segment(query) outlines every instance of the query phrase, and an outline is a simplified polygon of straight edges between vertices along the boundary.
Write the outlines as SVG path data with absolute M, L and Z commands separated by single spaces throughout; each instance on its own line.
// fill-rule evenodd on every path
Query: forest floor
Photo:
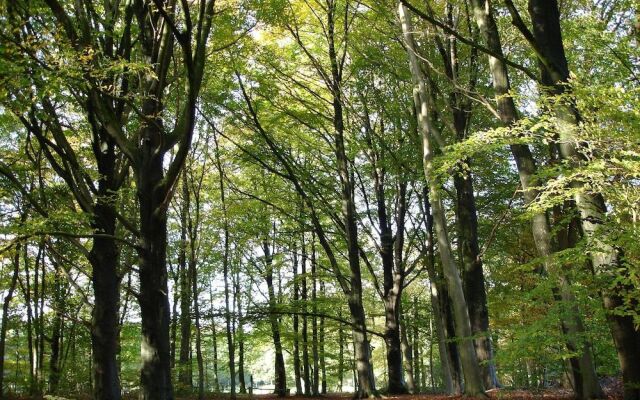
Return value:
M 573 390 L 561 388 L 550 388 L 534 390 L 526 390 L 507 388 L 489 390 L 487 393 L 491 400 L 533 400 L 537 399 L 548 400 L 569 400 L 574 399 Z M 380 400 L 471 400 L 464 396 L 451 396 L 442 394 L 430 393 L 429 394 L 403 395 L 381 395 Z M 601 384 L 606 396 L 607 400 L 623 400 L 622 381 L 616 377 L 609 377 L 601 380 Z M 91 400 L 90 395 L 44 396 L 35 397 L 6 394 L 6 400 Z M 299 396 L 295 395 L 287 396 L 284 400 L 353 400 L 352 395 L 347 393 L 331 393 L 321 396 Z M 281 400 L 283 399 L 271 394 L 258 394 L 254 395 L 237 395 L 236 400 Z M 205 394 L 205 400 L 231 400 L 230 395 L 224 394 Z M 175 400 L 195 400 L 199 397 L 195 395 L 176 396 Z M 137 393 L 128 393 L 123 396 L 123 400 L 138 400 Z
M 564 389 L 549 389 L 533 391 L 526 390 L 500 389 L 488 391 L 489 399 L 496 400 L 532 400 L 536 399 L 553 400 L 569 400 L 574 398 L 572 391 Z M 451 396 L 440 394 L 420 394 L 416 395 L 381 395 L 381 400 L 447 400 L 470 399 L 463 396 Z M 348 394 L 337 394 L 331 393 L 326 395 L 313 397 L 297 396 L 289 396 L 285 398 L 288 400 L 351 400 L 352 396 Z M 79 396 L 59 397 L 48 396 L 42 397 L 32 397 L 14 396 L 8 395 L 7 400 L 80 400 L 89 400 L 90 397 Z M 604 386 L 608 400 L 622 400 L 622 391 L 618 384 Z M 274 395 L 264 395 L 238 395 L 237 400 L 282 400 Z M 204 396 L 208 400 L 229 400 L 230 396 L 222 394 Z M 177 396 L 175 400 L 193 400 L 197 399 L 197 395 L 190 396 Z M 135 400 L 138 398 L 136 394 L 123 395 L 123 400 Z

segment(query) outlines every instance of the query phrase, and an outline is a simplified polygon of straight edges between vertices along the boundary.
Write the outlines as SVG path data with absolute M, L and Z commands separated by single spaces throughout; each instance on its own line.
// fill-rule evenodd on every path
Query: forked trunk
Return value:
M 443 272 L 452 303 L 453 316 L 457 338 L 459 342 L 459 351 L 465 383 L 465 395 L 485 397 L 480 367 L 477 360 L 472 337 L 473 337 L 467 304 L 464 295 L 463 287 L 455 261 L 452 254 L 448 236 L 446 216 L 437 181 L 433 169 L 433 147 L 431 141 L 436 129 L 431 118 L 431 108 L 429 104 L 429 98 L 416 54 L 416 48 L 413 36 L 413 28 L 406 8 L 400 3 L 398 8 L 414 82 L 418 88 L 418 93 L 414 96 L 422 135 L 423 151 L 423 165 L 425 177 L 428 183 L 435 231 L 438 242 L 438 249 L 443 268 Z

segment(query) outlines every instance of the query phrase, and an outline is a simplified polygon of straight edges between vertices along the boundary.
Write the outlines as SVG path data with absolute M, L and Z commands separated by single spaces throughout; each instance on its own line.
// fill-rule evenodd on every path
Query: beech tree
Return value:
M 348 391 L 358 398 L 411 393 L 509 397 L 511 389 L 565 396 L 569 389 L 577 399 L 638 398 L 640 343 L 638 216 L 640 212 L 638 14 L 634 2 L 435 0 L 422 1 L 177 0 L 21 0 L 0 2 L 0 333 L 0 395 L 7 397 L 121 398 L 166 399 L 260 394 L 326 396 Z

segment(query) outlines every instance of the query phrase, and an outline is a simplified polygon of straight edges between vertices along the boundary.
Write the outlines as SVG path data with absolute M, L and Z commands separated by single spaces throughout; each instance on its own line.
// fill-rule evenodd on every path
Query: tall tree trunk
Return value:
M 192 293 L 193 293 L 195 325 L 196 358 L 198 369 L 198 396 L 199 400 L 204 398 L 204 383 L 205 378 L 204 363 L 202 349 L 201 327 L 200 318 L 200 313 L 198 301 L 197 274 L 195 266 L 195 259 L 190 264 L 190 268 L 192 271 L 192 282 L 193 288 Z
M 321 376 L 320 394 L 326 395 L 327 391 L 327 384 L 326 365 L 325 342 L 325 319 L 324 314 L 320 317 L 319 338 L 319 357 Z M 320 280 L 320 294 L 322 299 L 326 298 L 325 297 L 325 284 L 323 280 Z
M 245 357 L 244 344 L 244 321 L 242 311 L 242 293 L 240 285 L 240 271 L 238 267 L 235 272 L 234 283 L 235 290 L 234 291 L 234 299 L 235 297 L 237 316 L 238 322 L 236 334 L 236 341 L 238 345 L 238 369 L 239 391 L 240 394 L 246 394 L 247 392 L 245 380 L 245 376 L 244 361 Z
M 481 364 L 483 381 L 486 388 L 494 388 L 498 386 L 497 375 L 493 361 L 492 346 L 489 334 L 489 320 L 485 282 L 481 257 L 478 243 L 477 214 L 473 189 L 472 174 L 461 172 L 454 174 L 454 184 L 456 188 L 456 210 L 459 245 L 462 255 L 464 290 L 468 305 L 472 331 L 475 337 L 474 344 L 478 360 Z M 470 160 L 464 161 L 467 165 Z
M 25 274 L 24 283 L 19 279 L 20 286 L 24 295 L 27 311 L 27 342 L 29 362 L 29 388 L 28 390 L 30 395 L 35 395 L 37 390 L 36 386 L 35 367 L 34 345 L 33 330 L 33 313 L 32 302 L 31 279 L 31 274 L 29 266 L 28 251 L 28 245 L 24 245 L 22 255 Z
M 167 236 L 167 202 L 170 198 L 169 188 L 165 186 L 164 157 L 164 131 L 162 91 L 166 86 L 166 75 L 173 48 L 173 36 L 166 21 L 160 34 L 155 35 L 162 38 L 162 43 L 154 44 L 152 40 L 143 42 L 143 53 L 150 66 L 156 62 L 155 75 L 147 80 L 155 83 L 144 88 L 146 96 L 141 108 L 147 119 L 140 132 L 139 141 L 136 145 L 134 174 L 139 205 L 139 282 L 140 287 L 138 296 L 141 316 L 141 385 L 140 400 L 173 400 L 174 396 L 171 372 L 170 343 L 169 329 L 170 325 L 170 313 L 168 297 L 168 279 L 166 258 Z M 140 28 L 143 35 L 152 31 L 151 21 L 142 21 L 145 25 Z M 171 167 L 177 167 L 175 159 Z M 137 11 L 144 15 L 143 9 Z
M 448 316 L 448 294 L 443 282 L 442 276 L 436 268 L 435 261 L 433 222 L 428 190 L 425 186 L 423 190 L 421 211 L 424 215 L 424 219 L 426 234 L 426 242 L 427 270 L 430 282 L 430 298 L 435 322 L 442 373 L 443 385 L 446 393 L 451 394 L 460 394 L 461 390 L 461 386 L 457 347 L 455 342 L 447 340 L 447 329 L 453 331 L 451 320 Z M 419 361 L 417 356 L 414 357 L 416 364 L 414 368 L 419 369 L 418 365 Z M 418 312 L 414 302 L 414 312 Z M 413 319 L 417 319 L 417 315 Z
M 2 317 L 0 331 L 0 398 L 4 398 L 3 384 L 5 359 L 6 339 L 9 309 L 12 298 L 17 284 L 19 272 L 19 264 L 21 249 L 21 245 L 18 243 L 15 248 L 15 253 L 13 259 L 13 272 L 7 294 L 5 296 L 3 300 Z
M 345 367 L 344 359 L 345 349 L 345 340 L 343 326 L 344 325 L 340 324 L 338 329 L 338 340 L 339 344 L 338 361 L 338 368 L 337 373 L 338 377 L 338 392 L 341 393 L 343 392 L 344 379 Z M 340 316 L 342 314 L 340 311 Z
M 214 379 L 213 386 L 214 393 L 220 393 L 220 385 L 218 371 L 218 343 L 215 317 L 213 315 L 213 307 L 212 309 L 211 326 L 212 330 L 213 364 Z M 209 295 L 210 305 L 214 304 L 213 298 L 212 287 L 212 283 L 209 286 Z
M 198 277 L 196 265 L 198 253 L 197 252 L 198 232 L 200 221 L 200 206 L 199 191 L 195 191 L 195 222 L 189 209 L 190 201 L 190 192 L 187 187 L 186 194 L 186 199 L 188 215 L 187 221 L 189 237 L 189 257 L 188 264 L 190 281 L 192 286 L 191 291 L 193 302 L 193 306 L 195 331 L 196 358 L 198 370 L 198 396 L 199 400 L 203 400 L 204 396 L 205 374 L 202 350 L 201 323 L 198 282 Z M 188 182 L 185 168 L 184 178 L 186 184 Z
M 364 111 L 365 139 L 367 146 L 367 156 L 370 164 L 375 196 L 379 231 L 379 251 L 383 272 L 383 289 L 376 288 L 384 305 L 385 317 L 385 327 L 384 336 L 386 352 L 386 369 L 388 373 L 388 394 L 402 394 L 408 392 L 403 380 L 401 343 L 400 334 L 400 301 L 402 294 L 404 275 L 402 253 L 404 229 L 404 218 L 406 185 L 399 185 L 397 226 L 397 233 L 394 235 L 387 209 L 386 181 L 387 177 L 383 150 L 378 151 L 374 145 L 373 138 L 376 134 L 371 123 L 371 119 L 365 100 L 363 99 Z M 380 136 L 384 136 L 384 123 L 380 119 Z
M 425 177 L 429 186 L 429 194 L 433 211 L 434 225 L 438 242 L 438 249 L 448 290 L 452 300 L 453 317 L 457 336 L 459 340 L 459 351 L 465 382 L 465 395 L 485 397 L 480 367 L 476 355 L 473 342 L 470 318 L 462 284 L 456 264 L 452 254 L 447 231 L 447 223 L 439 188 L 433 172 L 433 147 L 431 141 L 436 129 L 431 118 L 431 108 L 427 91 L 416 54 L 416 48 L 413 36 L 413 28 L 406 8 L 400 2 L 399 10 L 405 41 L 407 45 L 413 79 L 419 89 L 416 95 L 416 108 L 418 112 L 423 144 L 423 164 Z
M 414 368 L 413 348 L 408 339 L 407 331 L 409 328 L 410 324 L 408 324 L 406 316 L 401 311 L 401 323 L 400 328 L 401 344 L 402 358 L 406 381 L 407 385 L 407 389 L 410 394 L 414 394 L 418 392 L 416 389 L 415 378 L 416 374 Z M 417 324 L 416 320 L 413 324 Z
M 478 361 L 481 365 L 483 381 L 486 389 L 495 388 L 498 384 L 495 368 L 492 358 L 492 348 L 489 333 L 489 323 L 484 274 L 478 241 L 477 214 L 471 169 L 471 158 L 458 161 L 453 177 L 456 194 L 456 205 L 455 209 L 457 226 L 458 246 L 462 268 L 462 274 L 465 298 L 468 304 L 472 331 L 475 337 L 474 344 Z M 461 89 L 464 79 L 459 62 L 458 43 L 455 37 L 451 36 L 446 39 L 446 46 L 440 41 L 435 41 L 443 60 L 447 77 L 455 83 L 448 96 L 449 104 L 452 111 L 452 125 L 456 141 L 461 142 L 467 138 L 469 125 L 473 110 L 473 101 L 469 99 L 465 92 L 475 90 L 478 70 L 477 51 L 474 47 L 471 50 L 466 83 L 466 87 Z M 447 24 L 454 30 L 457 24 L 453 4 L 448 1 L 447 6 Z M 470 35 L 477 41 L 478 32 L 468 25 Z
M 319 368 L 319 354 L 318 331 L 318 320 L 317 313 L 318 315 L 317 294 L 317 276 L 316 255 L 314 242 L 312 239 L 311 248 L 311 268 L 312 290 L 312 314 L 313 312 L 312 321 L 312 346 L 313 368 L 312 396 L 319 396 L 320 373 Z
M 510 85 L 507 67 L 503 62 L 494 57 L 489 56 L 489 64 L 498 105 L 498 112 L 501 122 L 507 126 L 513 125 L 518 119 L 518 115 L 513 98 L 509 95 Z M 529 204 L 535 200 L 538 195 L 537 184 L 535 177 L 537 166 L 528 146 L 517 144 L 510 146 L 515 160 L 524 194 L 525 203 Z M 476 22 L 488 48 L 497 54 L 502 56 L 502 49 L 499 33 L 493 17 L 491 6 L 486 0 L 472 0 Z M 545 270 L 555 272 L 551 264 L 550 258 L 555 250 L 548 216 L 546 212 L 536 212 L 532 218 L 532 229 L 535 243 L 538 253 L 546 259 Z M 586 377 L 589 382 L 597 382 L 594 369 L 587 364 L 593 365 L 591 351 L 584 346 L 579 357 L 583 361 L 575 360 L 571 361 L 575 365 L 584 364 L 579 371 L 574 368 L 574 377 L 578 381 L 582 380 L 581 376 Z M 576 388 L 576 394 L 578 398 L 589 398 L 600 397 L 602 392 L 598 386 L 590 385 L 586 387 L 581 386 Z M 563 317 L 561 325 L 568 328 L 569 336 L 581 336 L 584 332 L 579 332 L 579 327 L 583 325 L 581 322 L 575 323 Z M 571 289 L 564 285 L 565 279 L 560 276 L 561 291 L 565 293 Z M 582 320 L 580 315 L 575 315 L 571 318 L 575 321 Z M 576 348 L 569 340 L 567 344 L 567 348 Z
M 302 395 L 303 393 L 301 378 L 300 349 L 299 322 L 299 316 L 297 312 L 297 307 L 299 307 L 299 293 L 298 270 L 298 259 L 297 248 L 294 240 L 294 245 L 292 250 L 293 264 L 293 299 L 294 307 L 296 307 L 296 313 L 294 313 L 292 317 L 293 321 L 293 354 L 294 376 L 296 391 L 296 395 Z
M 354 189 L 345 147 L 342 90 L 342 65 L 339 60 L 335 45 L 335 30 L 336 4 L 335 0 L 330 0 L 327 6 L 327 32 L 329 60 L 331 67 L 331 78 L 328 84 L 332 98 L 335 155 L 339 176 L 343 223 L 347 247 L 347 256 L 350 272 L 348 293 L 346 293 L 351 314 L 352 328 L 352 333 L 355 349 L 356 368 L 358 375 L 358 390 L 355 397 L 364 398 L 376 395 L 376 390 L 370 358 L 370 347 L 367 335 L 365 313 L 362 296 L 362 283 L 359 254 L 356 208 L 354 198 Z
M 439 297 L 440 307 L 444 320 L 443 319 L 444 334 L 446 339 L 447 355 L 449 358 L 448 362 L 451 370 L 451 375 L 453 380 L 454 390 L 455 393 L 462 393 L 462 390 L 464 382 L 463 378 L 464 376 L 461 363 L 459 347 L 455 341 L 456 335 L 455 324 L 452 307 L 452 301 L 447 290 L 446 285 L 441 284 L 442 295 Z
M 191 391 L 193 385 L 191 355 L 191 307 L 192 303 L 191 280 L 191 275 L 187 263 L 188 235 L 188 218 L 190 203 L 189 193 L 186 170 L 184 170 L 182 176 L 182 205 L 180 213 L 180 227 L 181 225 L 178 263 L 178 267 L 180 283 L 180 347 L 178 369 L 178 374 L 179 390 L 187 393 Z
M 562 95 L 566 93 L 569 80 L 569 70 L 564 48 L 557 0 L 546 2 L 529 0 L 529 12 L 533 25 L 533 36 L 542 53 L 540 61 L 542 84 L 552 88 L 551 95 Z M 625 399 L 640 400 L 640 366 L 637 361 L 640 357 L 640 332 L 634 324 L 631 316 L 619 313 L 625 303 L 624 294 L 638 288 L 631 288 L 619 283 L 602 289 L 603 302 L 623 375 Z M 578 190 L 574 196 L 574 201 L 579 212 L 582 231 L 589 242 L 591 261 L 595 272 L 604 276 L 611 276 L 623 265 L 619 251 L 603 239 L 607 208 L 604 197 L 599 193 L 583 189 L 584 184 L 573 181 L 572 186 Z M 553 104 L 554 121 L 559 139 L 560 156 L 574 166 L 580 165 L 585 159 L 580 153 L 575 132 L 581 116 L 571 100 L 560 99 Z M 581 368 L 585 396 L 604 397 L 595 375 L 591 373 L 593 362 L 583 358 Z M 589 354 L 585 348 L 584 353 Z M 588 342 L 583 346 L 589 346 Z
M 94 305 L 92 310 L 91 329 L 93 398 L 97 400 L 119 400 L 121 397 L 119 367 L 117 356 L 120 346 L 120 328 L 119 317 L 120 295 L 120 277 L 118 271 L 120 251 L 115 241 L 110 236 L 115 236 L 116 222 L 115 200 L 113 194 L 121 184 L 117 181 L 115 164 L 116 158 L 114 141 L 100 128 L 98 137 L 100 141 L 99 146 L 94 146 L 94 154 L 98 162 L 98 169 L 100 176 L 98 183 L 98 195 L 94 205 L 92 226 L 95 233 L 106 234 L 93 239 L 93 244 L 88 257 L 92 267 L 92 283 L 94 295 Z
M 413 363 L 412 368 L 414 372 L 415 376 L 414 380 L 418 380 L 420 376 L 420 366 L 419 362 L 420 352 L 419 322 L 419 314 L 417 298 L 414 297 L 412 303 L 413 315 L 410 317 L 414 320 L 413 328 L 410 333 L 411 333 L 411 346 L 412 350 L 411 359 Z
M 230 379 L 230 394 L 232 399 L 236 397 L 235 364 L 235 350 L 233 342 L 233 336 L 231 320 L 230 303 L 229 267 L 230 249 L 230 230 L 227 212 L 225 188 L 224 183 L 224 171 L 220 156 L 220 150 L 216 135 L 214 132 L 215 152 L 215 158 L 218 171 L 220 196 L 223 214 L 224 246 L 223 261 L 224 295 L 225 299 L 225 313 L 226 331 L 228 354 L 229 361 L 228 363 Z
M 434 336 L 433 329 L 433 316 L 429 320 L 429 371 L 430 387 L 432 391 L 435 389 L 434 361 L 433 354 L 433 340 Z M 426 377 L 425 379 L 426 372 L 426 368 L 421 368 L 422 374 L 422 383 L 421 387 L 426 389 Z M 424 364 L 422 358 L 421 359 L 422 366 Z
M 169 264 L 169 271 L 171 278 L 173 281 L 173 297 L 170 327 L 170 349 L 171 367 L 173 371 L 175 369 L 176 359 L 177 337 L 179 315 L 178 310 L 180 281 L 179 272 L 179 265 L 174 269 L 172 264 Z
M 46 269 L 46 265 L 44 253 L 44 242 L 41 242 L 39 251 L 43 257 L 38 256 L 35 261 L 33 278 L 33 296 L 34 300 L 33 315 L 33 325 L 35 337 L 34 340 L 34 374 L 35 392 L 41 395 L 44 389 L 44 376 L 43 372 L 44 364 L 44 339 L 45 335 L 44 328 L 44 298 Z M 40 279 L 40 272 L 42 272 L 42 278 Z
M 286 382 L 286 374 L 281 341 L 279 323 L 277 313 L 277 302 L 273 282 L 273 257 L 270 246 L 267 238 L 263 242 L 263 248 L 265 260 L 265 278 L 268 290 L 269 310 L 269 317 L 271 325 L 272 336 L 275 352 L 274 372 L 275 378 L 275 386 L 274 393 L 279 397 L 285 397 L 287 393 Z
M 306 269 L 307 259 L 307 254 L 305 238 L 303 232 L 302 241 L 302 254 L 301 265 L 302 279 L 301 284 L 302 286 L 301 293 L 303 308 L 302 338 L 303 346 L 303 356 L 302 360 L 303 364 L 304 392 L 305 396 L 311 396 L 311 377 L 308 342 L 308 319 L 306 314 L 307 312 L 308 292 L 307 287 L 307 273 Z
M 65 312 L 65 289 L 63 285 L 60 268 L 59 264 L 51 257 L 54 268 L 53 301 L 54 315 L 51 329 L 50 342 L 49 375 L 49 393 L 56 394 L 60 382 L 61 372 L 62 351 L 63 329 L 63 316 Z
M 160 134 L 156 132 L 144 136 L 140 170 L 136 172 L 137 194 L 139 202 L 140 224 L 140 235 L 139 268 L 140 290 L 139 300 L 142 319 L 142 335 L 141 354 L 142 358 L 141 379 L 141 400 L 173 400 L 173 388 L 171 378 L 170 343 L 169 332 L 170 316 L 168 296 L 166 257 L 167 231 L 167 215 L 163 197 L 155 191 L 161 186 L 163 179 L 163 157 L 158 156 L 155 147 L 148 144 L 157 141 Z M 147 130 L 153 130 L 150 126 Z

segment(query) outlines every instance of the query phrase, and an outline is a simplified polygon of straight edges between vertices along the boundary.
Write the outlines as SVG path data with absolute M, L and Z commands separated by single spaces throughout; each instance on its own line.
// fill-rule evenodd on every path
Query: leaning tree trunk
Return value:
M 452 254 L 448 236 L 446 216 L 437 181 L 433 169 L 433 149 L 431 141 L 431 137 L 436 129 L 431 118 L 431 110 L 427 91 L 416 54 L 417 50 L 413 36 L 413 28 L 406 8 L 400 2 L 399 12 L 410 61 L 410 65 L 414 82 L 419 89 L 416 95 L 416 108 L 418 112 L 423 144 L 423 164 L 425 177 L 428 183 L 439 253 L 448 290 L 451 297 L 456 334 L 459 339 L 459 349 L 465 384 L 465 395 L 485 397 L 481 371 L 477 360 L 472 337 L 473 337 L 467 304 L 465 298 L 462 284 L 456 264 Z
M 506 63 L 490 55 L 489 64 L 498 106 L 498 112 L 501 122 L 507 126 L 513 126 L 518 120 L 518 114 L 513 99 L 510 95 L 510 84 Z M 539 193 L 537 189 L 536 174 L 537 167 L 528 145 L 514 144 L 510 148 L 515 160 L 523 192 L 523 196 L 526 204 L 530 204 L 535 200 Z M 492 12 L 490 4 L 485 0 L 473 0 L 472 3 L 477 24 L 488 48 L 498 55 L 502 55 L 502 47 L 498 30 Z M 593 364 L 591 350 L 584 345 L 580 351 L 579 361 L 574 359 L 572 363 L 579 366 L 579 371 L 574 369 L 573 373 L 576 381 L 590 382 L 595 383 L 576 387 L 576 395 L 580 398 L 594 398 L 601 397 L 601 390 L 598 385 Z M 532 229 L 535 245 L 540 256 L 545 258 L 546 270 L 552 270 L 550 260 L 554 252 L 554 246 L 547 212 L 536 212 L 532 218 Z M 583 325 L 563 318 L 560 323 L 569 329 L 569 336 L 580 336 L 585 333 L 577 329 Z M 564 285 L 564 278 L 560 276 L 561 291 L 571 290 Z M 566 344 L 568 348 L 575 347 L 569 340 Z M 578 315 L 574 315 L 573 319 L 578 321 L 582 318 Z
M 552 88 L 551 95 L 566 95 L 569 79 L 569 70 L 564 47 L 557 0 L 542 2 L 538 0 L 529 0 L 529 12 L 533 25 L 533 34 L 540 51 L 542 83 Z M 620 283 L 602 290 L 603 302 L 623 375 L 625 399 L 640 400 L 640 331 L 635 325 L 631 316 L 620 312 L 625 305 L 624 293 L 638 289 Z M 617 271 L 622 265 L 619 249 L 606 242 L 604 226 L 606 218 L 607 208 L 604 197 L 599 193 L 586 190 L 583 184 L 573 181 L 571 186 L 576 189 L 574 200 L 579 213 L 582 230 L 592 249 L 590 253 L 593 268 L 596 273 L 613 279 Z M 584 162 L 584 158 L 580 153 L 576 132 L 581 117 L 571 100 L 559 98 L 552 106 L 559 142 L 560 156 L 572 165 L 577 166 Z M 589 382 L 583 378 L 583 384 L 592 386 L 592 390 L 602 398 L 602 394 L 597 381 L 588 376 Z
M 461 390 L 459 375 L 459 366 L 457 354 L 457 348 L 455 342 L 447 342 L 446 328 L 449 324 L 450 318 L 448 318 L 443 310 L 443 306 L 448 300 L 448 294 L 442 282 L 442 278 L 436 269 L 433 224 L 433 217 L 431 211 L 431 205 L 429 199 L 428 189 L 424 187 L 422 201 L 423 207 L 421 210 L 424 215 L 426 235 L 427 271 L 430 282 L 430 298 L 431 302 L 433 319 L 435 321 L 441 369 L 444 389 L 447 394 L 460 394 Z M 414 370 L 418 370 L 419 356 L 414 356 L 415 364 Z M 417 307 L 414 301 L 414 312 L 417 320 Z

